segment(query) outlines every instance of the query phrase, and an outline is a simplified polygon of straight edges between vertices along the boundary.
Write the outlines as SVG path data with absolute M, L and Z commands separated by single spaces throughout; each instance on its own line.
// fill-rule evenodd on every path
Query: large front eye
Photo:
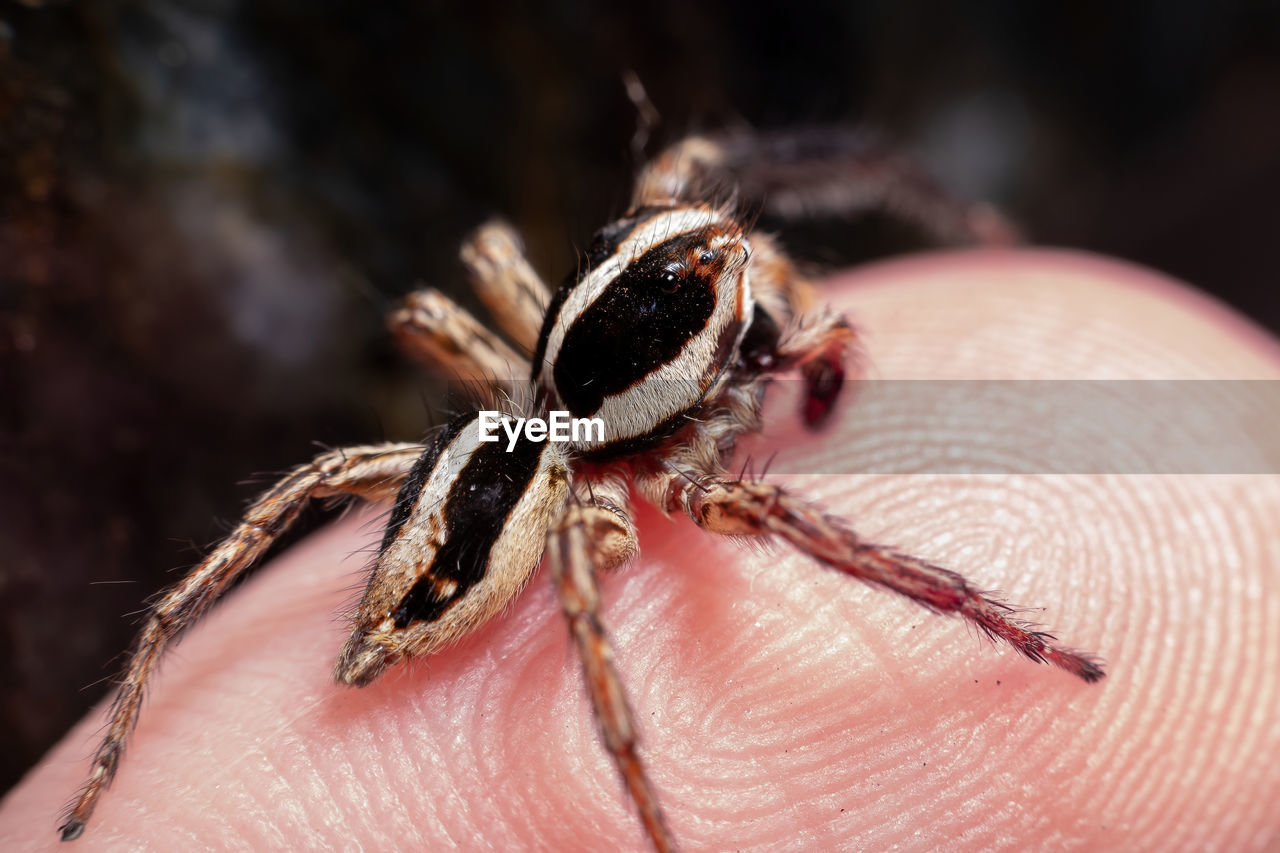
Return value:
M 677 265 L 670 265 L 663 273 L 661 277 L 663 282 L 662 289 L 664 293 L 672 294 L 677 291 L 684 279 L 684 275 L 683 268 Z

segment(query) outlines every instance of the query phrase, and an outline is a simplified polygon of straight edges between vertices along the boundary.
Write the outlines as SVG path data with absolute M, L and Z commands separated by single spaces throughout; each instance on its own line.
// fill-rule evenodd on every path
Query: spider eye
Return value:
M 676 292 L 685 277 L 683 273 L 677 267 L 673 266 L 667 268 L 660 276 L 663 292 L 670 294 Z
M 699 256 L 699 260 L 701 263 L 708 264 L 714 261 L 716 257 L 716 254 L 713 250 L 707 249 L 701 252 Z

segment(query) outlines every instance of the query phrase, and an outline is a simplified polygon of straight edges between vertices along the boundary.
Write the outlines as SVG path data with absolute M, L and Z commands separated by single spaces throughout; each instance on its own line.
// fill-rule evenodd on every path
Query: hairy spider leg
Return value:
M 661 497 L 667 512 L 684 512 L 699 526 L 713 533 L 738 536 L 776 536 L 830 567 L 867 582 L 892 590 L 935 612 L 963 616 L 990 638 L 1004 640 L 1032 661 L 1053 664 L 1088 682 L 1100 681 L 1105 675 L 1101 662 L 1087 654 L 1058 646 L 1053 635 L 1034 629 L 1010 617 L 1015 608 L 988 597 L 970 584 L 962 575 L 888 547 L 866 541 L 843 524 L 781 488 L 766 482 L 724 479 L 712 472 L 690 474 L 672 471 L 642 486 L 646 493 Z
M 743 349 L 750 367 L 759 372 L 777 372 L 798 367 L 805 383 L 805 396 L 801 408 L 802 419 L 811 429 L 821 426 L 833 412 L 846 378 L 846 365 L 858 350 L 857 332 L 845 317 L 828 306 L 812 310 L 814 287 L 786 256 L 773 238 L 758 234 L 752 236 L 751 287 L 757 302 L 757 315 Z
M 517 352 L 463 308 L 434 288 L 425 288 L 408 294 L 399 307 L 388 316 L 387 324 L 398 346 L 409 356 L 444 378 L 491 389 L 512 398 L 518 398 L 526 387 L 530 368 L 528 359 Z
M 247 511 L 237 528 L 187 576 L 152 606 L 131 654 L 111 710 L 107 733 L 94 755 L 89 778 L 60 828 L 62 841 L 79 838 L 100 797 L 114 777 L 130 733 L 136 724 L 146 686 L 164 651 L 214 604 L 236 579 L 253 566 L 272 543 L 289 528 L 309 500 L 334 497 L 355 497 L 374 502 L 392 502 L 423 448 L 421 444 L 389 443 L 336 449 L 317 456 L 311 463 L 297 467 L 264 493 Z
M 536 347 L 544 315 L 551 298 L 551 292 L 525 257 L 523 243 L 517 232 L 505 221 L 493 220 L 477 228 L 465 241 L 460 252 L 461 259 L 469 274 L 473 289 L 502 329 L 523 353 L 532 354 Z
M 572 501 L 548 536 L 548 559 L 555 588 L 579 657 L 593 708 L 607 750 L 613 758 L 654 849 L 662 853 L 677 849 L 638 751 L 638 737 L 623 683 L 615 666 L 612 645 L 601 616 L 596 571 L 612 567 L 608 564 L 625 559 L 636 550 L 628 511 L 616 503 L 616 496 L 597 496 L 587 502 Z M 602 549 L 601 543 L 616 543 Z
M 663 151 L 641 171 L 633 196 L 633 207 L 695 201 L 733 194 L 761 205 L 770 213 L 788 219 L 881 211 L 920 230 L 925 235 L 944 244 L 1011 245 L 1020 241 L 1015 227 L 990 205 L 970 203 L 954 198 L 909 159 L 877 141 L 872 133 L 856 128 L 815 128 L 763 134 L 734 133 L 712 137 L 692 136 Z

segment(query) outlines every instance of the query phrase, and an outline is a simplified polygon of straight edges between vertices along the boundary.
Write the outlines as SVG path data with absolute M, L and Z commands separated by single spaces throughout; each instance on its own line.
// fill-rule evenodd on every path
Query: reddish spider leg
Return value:
M 805 382 L 806 393 L 801 412 L 806 425 L 812 428 L 820 426 L 832 413 L 846 377 L 846 366 L 851 352 L 856 352 L 856 333 L 845 317 L 827 306 L 813 310 L 814 287 L 767 234 L 752 235 L 753 256 L 751 269 L 753 292 L 766 312 L 760 318 L 783 318 L 787 327 L 773 329 L 777 338 L 757 354 L 747 353 L 753 368 L 769 373 L 798 367 Z
M 264 493 L 248 510 L 237 528 L 193 571 L 153 606 L 131 656 L 111 710 L 107 734 L 95 754 L 89 779 L 60 829 L 63 841 L 77 838 L 116 772 L 129 735 L 136 724 L 146 686 L 164 651 L 230 587 L 296 519 L 307 502 L 317 498 L 356 497 L 375 502 L 392 502 L 422 448 L 420 444 L 392 443 L 332 450 L 317 457 L 309 464 L 299 466 Z
M 636 549 L 633 526 L 627 508 L 627 489 L 624 479 L 593 482 L 590 496 L 573 500 L 548 536 L 548 561 L 558 596 L 580 659 L 594 713 L 607 749 L 612 756 L 654 849 L 662 853 L 677 849 L 637 749 L 638 739 L 624 686 L 614 664 L 613 649 L 601 616 L 596 572 L 618 566 L 630 559 Z
M 935 612 L 957 614 L 973 623 L 989 637 L 1004 640 L 1032 661 L 1051 663 L 1090 683 L 1104 678 L 1103 665 L 1092 656 L 1056 645 L 1052 635 L 1027 627 L 1010 617 L 1011 607 L 987 597 L 957 573 L 887 547 L 865 541 L 847 527 L 779 487 L 764 482 L 729 480 L 709 471 L 694 476 L 669 470 L 650 473 L 639 481 L 643 493 L 670 512 L 682 511 L 701 527 L 717 534 L 741 536 L 778 536 L 826 565 L 859 579 L 897 592 Z

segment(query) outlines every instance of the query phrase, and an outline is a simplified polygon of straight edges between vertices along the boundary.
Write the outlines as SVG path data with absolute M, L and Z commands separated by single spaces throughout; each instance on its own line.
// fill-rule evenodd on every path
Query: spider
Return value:
M 788 134 L 689 137 L 642 168 L 627 213 L 597 232 L 577 272 L 552 294 L 525 259 L 517 234 L 501 221 L 483 225 L 461 250 L 479 296 L 512 343 L 491 331 L 435 289 L 412 292 L 388 320 L 401 347 L 441 372 L 489 389 L 507 429 L 518 415 L 560 413 L 602 421 L 604 431 L 555 442 L 512 430 L 510 440 L 488 441 L 493 412 L 467 411 L 422 443 L 389 443 L 332 450 L 291 471 L 252 504 L 235 530 L 151 609 L 125 670 L 86 784 L 61 827 L 63 841 L 78 838 L 118 767 L 129 732 L 136 724 L 145 687 L 162 655 L 295 520 L 310 499 L 353 498 L 390 505 L 390 516 L 348 639 L 339 653 L 334 676 L 344 685 L 365 686 L 399 661 L 439 651 L 498 613 L 521 592 L 545 556 L 603 739 L 655 850 L 676 849 L 637 747 L 636 729 L 601 615 L 596 575 L 622 566 L 638 552 L 631 507 L 633 491 L 667 514 L 684 514 L 711 534 L 782 540 L 832 569 L 901 594 L 937 613 L 956 614 L 1033 660 L 1056 665 L 1091 683 L 1105 676 L 1100 660 L 1058 645 L 1052 636 L 1014 620 L 1010 607 L 989 597 L 953 571 L 861 538 L 846 525 L 777 485 L 728 473 L 737 439 L 762 428 L 761 405 L 771 376 L 796 369 L 804 381 L 803 421 L 817 429 L 832 413 L 859 342 L 852 324 L 829 309 L 812 309 L 813 289 L 772 236 L 751 229 L 743 210 L 753 203 L 786 216 L 881 206 L 944 240 L 993 242 L 1010 233 L 990 210 L 953 202 L 904 162 L 845 132 L 797 132 Z

